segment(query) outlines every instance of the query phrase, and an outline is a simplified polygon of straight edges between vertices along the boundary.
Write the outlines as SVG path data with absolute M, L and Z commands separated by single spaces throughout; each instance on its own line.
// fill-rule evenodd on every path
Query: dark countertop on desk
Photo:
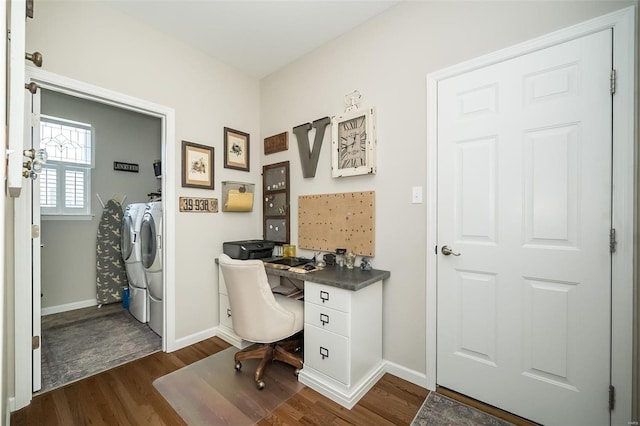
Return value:
M 322 269 L 306 273 L 300 273 L 294 272 L 284 269 L 265 267 L 267 274 L 281 276 L 293 279 L 304 280 L 352 291 L 356 291 L 366 287 L 378 281 L 386 279 L 390 277 L 390 271 L 373 269 L 369 271 L 364 271 L 357 267 L 350 269 L 345 266 L 341 267 L 336 265 L 334 266 L 327 266 Z M 214 263 L 218 263 L 217 257 Z
M 289 278 L 308 281 L 353 291 L 359 290 L 378 281 L 386 279 L 390 277 L 390 271 L 373 269 L 370 271 L 364 271 L 357 267 L 350 269 L 346 267 L 332 266 L 328 266 L 321 269 L 306 273 L 298 273 L 283 269 L 279 269 L 266 267 L 267 274 L 281 276 Z

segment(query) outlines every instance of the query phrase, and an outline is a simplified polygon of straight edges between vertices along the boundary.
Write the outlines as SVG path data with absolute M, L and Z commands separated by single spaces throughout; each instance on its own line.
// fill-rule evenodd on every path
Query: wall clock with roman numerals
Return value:
M 367 108 L 352 109 L 340 115 L 333 117 L 332 122 L 332 177 L 350 176 L 376 173 L 376 148 L 377 142 L 375 132 L 376 128 L 375 119 L 375 110 L 372 106 Z

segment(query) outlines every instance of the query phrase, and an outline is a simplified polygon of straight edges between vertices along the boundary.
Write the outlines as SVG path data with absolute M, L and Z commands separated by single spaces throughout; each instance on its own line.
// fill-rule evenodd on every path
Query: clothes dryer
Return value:
M 141 253 L 141 261 L 145 274 L 147 282 L 148 313 L 148 322 L 151 329 L 162 337 L 163 333 L 163 291 L 162 268 L 162 202 L 151 202 L 146 204 L 141 223 L 140 233 Z
M 132 203 L 125 208 L 121 232 L 121 248 L 129 283 L 129 309 L 131 314 L 140 322 L 145 323 L 148 321 L 148 307 L 147 284 L 146 275 L 141 262 L 141 255 L 140 232 L 142 220 L 145 211 L 146 203 Z

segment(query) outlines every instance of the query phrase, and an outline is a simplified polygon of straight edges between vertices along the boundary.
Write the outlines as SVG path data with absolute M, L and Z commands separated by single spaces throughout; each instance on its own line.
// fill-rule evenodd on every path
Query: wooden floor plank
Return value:
M 11 414 L 11 424 L 17 426 L 48 425 L 185 425 L 185 423 L 153 386 L 155 379 L 228 348 L 229 344 L 218 338 L 214 337 L 171 353 L 160 352 L 65 386 L 35 396 L 29 406 Z M 396 377 L 386 374 L 352 410 L 347 410 L 316 392 L 306 387 L 278 407 L 257 424 L 261 425 L 301 425 L 326 426 L 389 424 L 409 424 L 424 401 L 426 390 Z
M 392 424 L 409 424 L 415 415 L 413 407 L 421 405 L 428 393 L 426 389 L 415 386 L 414 393 L 408 391 L 397 386 L 399 380 L 392 380 L 393 376 L 389 374 L 385 374 L 375 387 L 370 390 L 360 401 L 360 405 L 384 419 Z

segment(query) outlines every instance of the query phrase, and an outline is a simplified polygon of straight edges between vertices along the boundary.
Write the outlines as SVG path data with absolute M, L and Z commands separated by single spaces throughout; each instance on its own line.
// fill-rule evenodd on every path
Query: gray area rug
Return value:
M 422 406 L 411 424 L 413 426 L 513 426 L 513 424 L 483 412 L 479 410 L 435 392 L 430 392 Z
M 304 387 L 294 374 L 294 368 L 281 362 L 272 362 L 266 369 L 264 375 L 265 388 L 258 391 L 254 379 L 254 372 L 260 360 L 246 360 L 242 362 L 242 371 L 236 372 L 234 368 L 234 355 L 239 349 L 231 347 L 155 380 L 153 385 L 188 425 L 231 425 L 235 426 L 252 425 L 262 419 Z
M 100 308 L 93 307 L 42 317 L 42 386 L 41 393 L 142 357 L 161 350 L 163 340 L 146 325 L 138 322 L 120 303 L 104 305 Z

